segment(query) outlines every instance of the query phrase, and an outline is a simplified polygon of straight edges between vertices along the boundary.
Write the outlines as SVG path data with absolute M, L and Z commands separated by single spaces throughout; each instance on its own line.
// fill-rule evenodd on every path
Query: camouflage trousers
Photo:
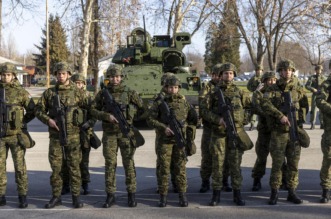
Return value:
M 241 189 L 242 179 L 241 171 L 240 167 L 242 159 L 243 151 L 236 148 L 230 148 L 227 143 L 227 139 L 225 135 L 220 135 L 213 131 L 211 136 L 210 151 L 212 155 L 212 186 L 213 190 L 221 190 L 223 185 L 222 182 L 225 157 L 227 155 L 228 162 L 231 179 L 231 184 L 234 189 Z
M 282 183 L 282 169 L 285 158 L 286 158 L 287 164 L 286 176 L 287 182 L 287 187 L 290 189 L 296 189 L 299 182 L 298 179 L 298 165 L 300 158 L 301 151 L 301 147 L 290 142 L 289 133 L 276 130 L 271 131 L 270 149 L 270 153 L 272 160 L 272 166 L 271 171 L 270 180 L 269 184 L 272 189 L 279 189 Z
M 177 186 L 178 192 L 186 192 L 187 187 L 186 166 L 186 158 L 183 150 L 181 150 L 173 143 L 164 143 L 161 140 L 157 146 L 157 160 L 156 171 L 159 193 L 166 195 L 168 192 L 169 177 L 170 171 L 171 162 L 173 162 L 173 168 L 175 178 L 175 182 Z
M 265 174 L 267 159 L 267 158 L 269 154 L 269 148 L 271 133 L 269 132 L 258 131 L 258 135 L 257 140 L 255 146 L 255 150 L 257 157 L 255 164 L 252 170 L 252 178 L 262 178 Z
M 310 121 L 311 123 L 315 123 L 315 119 L 316 119 L 317 112 L 316 107 L 317 109 L 316 102 L 316 95 L 313 94 L 312 96 L 311 103 Z M 323 115 L 321 111 L 319 111 L 319 116 L 320 124 L 323 125 Z
M 53 195 L 57 197 L 61 195 L 61 192 L 63 184 L 62 167 L 65 162 L 67 163 L 68 172 L 69 174 L 69 178 L 72 195 L 78 196 L 80 194 L 81 178 L 80 167 L 79 167 L 82 157 L 80 143 L 79 135 L 72 135 L 68 137 L 68 146 L 64 146 L 66 160 L 64 160 L 63 151 L 62 147 L 59 140 L 51 137 L 50 139 L 49 152 L 49 161 L 51 166 L 52 172 L 50 179 L 50 183 L 52 187 L 52 191 Z
M 323 153 L 323 157 L 322 166 L 320 172 L 320 178 L 321 182 L 320 184 L 323 189 L 331 189 L 331 130 L 325 130 L 322 136 L 321 144 L 321 148 Z
M 0 195 L 5 195 L 6 191 L 7 182 L 6 167 L 6 161 L 8 154 L 8 150 L 12 151 L 11 152 L 14 165 L 15 173 L 15 181 L 17 184 L 17 190 L 19 195 L 26 195 L 28 190 L 28 180 L 26 166 L 25 157 L 24 159 L 25 153 L 25 149 L 18 145 L 17 135 L 10 136 L 4 137 L 0 139 Z
M 212 131 L 210 127 L 206 126 L 203 126 L 203 130 L 201 142 L 201 159 L 200 176 L 203 182 L 209 180 L 212 174 L 212 155 L 210 151 L 211 135 Z M 230 174 L 229 171 L 229 166 L 227 157 L 228 157 L 226 153 L 224 160 L 225 162 L 223 169 L 223 176 L 224 178 L 228 178 Z
M 116 177 L 117 159 L 118 147 L 121 153 L 123 166 L 125 171 L 125 179 L 126 187 L 127 192 L 132 193 L 136 193 L 136 173 L 134 160 L 134 156 L 136 148 L 131 146 L 128 138 L 124 138 L 122 134 L 106 133 L 104 132 L 102 140 L 103 146 L 103 155 L 105 159 L 105 189 L 106 193 L 116 193 Z
M 91 182 L 90 181 L 89 164 L 89 157 L 91 149 L 91 147 L 87 148 L 85 147 L 81 147 L 82 155 L 82 159 L 80 163 L 80 167 L 82 184 Z M 65 163 L 63 163 L 62 167 L 63 185 L 69 185 L 69 174 L 68 165 Z

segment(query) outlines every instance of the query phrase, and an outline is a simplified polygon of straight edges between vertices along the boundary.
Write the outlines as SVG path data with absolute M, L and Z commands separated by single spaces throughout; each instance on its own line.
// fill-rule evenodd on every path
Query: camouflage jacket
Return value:
M 84 90 L 78 89 L 74 83 L 70 81 L 69 85 L 63 85 L 57 84 L 53 87 L 46 90 L 39 99 L 37 104 L 35 108 L 35 113 L 37 118 L 42 122 L 48 126 L 49 119 L 55 119 L 56 117 L 55 98 L 58 92 L 60 98 L 61 106 L 65 109 L 66 113 L 66 119 L 67 135 L 74 135 L 79 133 L 79 128 L 84 122 L 84 118 L 77 115 L 82 115 L 84 110 L 88 110 L 88 101 L 84 94 Z M 59 133 L 56 129 L 49 127 L 50 137 L 54 138 L 58 138 Z
M 21 129 L 23 125 L 31 121 L 35 117 L 34 113 L 34 109 L 35 105 L 29 93 L 19 84 L 18 80 L 14 80 L 13 82 L 9 83 L 4 83 L 0 82 L 0 89 L 4 89 L 5 98 L 3 103 L 6 105 L 5 109 L 8 112 L 3 112 L 8 116 L 6 116 L 8 120 L 6 124 L 1 124 L 5 126 L 4 127 L 4 131 L 3 136 L 10 136 L 15 135 L 21 133 Z
M 110 93 L 113 97 L 116 103 L 120 104 L 124 116 L 129 124 L 132 124 L 135 116 L 138 110 L 144 111 L 143 102 L 138 93 L 124 85 L 113 86 L 108 84 L 106 88 Z M 92 101 L 91 112 L 92 116 L 99 120 L 103 120 L 102 121 L 103 132 L 114 133 L 119 133 L 121 132 L 118 124 L 109 122 L 110 113 L 106 112 L 104 98 L 101 90 L 97 94 L 93 102 Z
M 241 90 L 232 82 L 228 83 L 221 81 L 213 90 L 206 95 L 201 104 L 201 114 L 202 118 L 209 122 L 212 126 L 212 128 L 217 130 L 225 134 L 225 128 L 219 125 L 219 120 L 220 122 L 221 117 L 219 109 L 219 102 L 218 91 L 220 88 L 223 92 L 225 99 L 231 104 L 233 111 L 233 117 L 235 124 L 237 128 L 243 127 L 244 123 L 244 113 L 245 109 L 251 108 L 251 99 L 248 93 Z
M 251 78 L 250 78 L 247 84 L 247 89 L 252 92 L 254 92 L 257 88 L 261 82 L 261 80 L 262 76 L 257 76 L 255 75 Z
M 206 95 L 212 90 L 214 89 L 214 87 L 218 84 L 212 80 L 210 81 L 200 90 L 199 95 L 199 113 L 201 116 L 201 110 L 200 112 L 201 106 L 201 104 Z M 210 125 L 207 121 L 203 119 L 203 125 L 209 127 L 210 127 Z
M 280 120 L 283 116 L 287 116 L 283 109 L 284 109 L 284 101 L 283 92 L 290 92 L 291 94 L 292 101 L 297 110 L 297 116 L 296 114 L 297 120 L 299 117 L 298 112 L 300 108 L 300 100 L 304 97 L 305 93 L 304 92 L 303 87 L 299 86 L 295 78 L 293 77 L 288 83 L 282 78 L 279 79 L 275 85 L 266 88 L 266 89 L 261 100 L 261 107 L 265 114 L 269 123 L 272 125 L 271 128 L 275 128 L 279 130 L 289 131 L 289 127 L 281 123 Z
M 166 94 L 164 97 L 164 101 L 169 105 L 169 109 L 173 110 L 175 116 L 177 120 L 181 124 L 182 128 L 182 132 L 185 133 L 187 126 L 189 126 L 194 129 L 195 133 L 195 128 L 197 124 L 197 115 L 195 111 L 187 101 L 184 96 L 180 94 L 176 94 L 172 95 Z M 153 103 L 152 107 L 149 110 L 149 116 L 147 122 L 149 126 L 155 128 L 158 133 L 164 133 L 164 132 L 168 125 L 164 119 L 164 115 L 160 108 L 161 101 L 157 99 Z M 174 136 L 160 135 L 164 142 L 175 142 Z
M 322 83 L 326 80 L 325 75 L 324 77 L 321 73 L 319 76 L 315 75 L 310 76 L 308 80 L 305 85 L 305 88 L 310 91 L 314 93 L 315 95 L 317 94 L 313 92 L 313 89 L 315 89 L 319 90 L 321 86 Z
M 320 92 L 319 93 L 316 97 L 316 104 L 319 109 L 325 116 L 323 116 L 324 126 L 325 131 L 331 131 L 331 76 L 330 76 L 322 83 Z

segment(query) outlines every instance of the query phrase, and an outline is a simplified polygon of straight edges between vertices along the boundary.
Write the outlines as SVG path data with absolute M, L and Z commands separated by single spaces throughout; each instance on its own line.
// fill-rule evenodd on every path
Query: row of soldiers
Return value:
M 122 83 L 122 70 L 117 66 L 110 66 L 107 70 L 106 75 L 110 82 L 106 87 L 97 94 L 93 101 L 87 97 L 85 92 L 70 80 L 71 71 L 67 63 L 58 63 L 54 66 L 53 73 L 57 79 L 57 85 L 46 90 L 35 105 L 27 92 L 19 85 L 13 65 L 5 64 L 0 66 L 1 80 L 0 88 L 5 91 L 5 98 L 0 102 L 12 107 L 8 117 L 5 132 L 1 134 L 0 153 L 1 159 L 0 168 L 0 206 L 5 205 L 6 172 L 5 165 L 8 150 L 11 150 L 15 166 L 15 175 L 19 197 L 19 208 L 28 207 L 27 196 L 27 178 L 24 154 L 30 142 L 20 140 L 24 133 L 22 128 L 36 116 L 41 121 L 49 127 L 50 140 L 49 149 L 49 160 L 52 171 L 50 181 L 52 188 L 52 197 L 45 207 L 52 208 L 62 204 L 61 193 L 67 182 L 72 192 L 73 207 L 78 208 L 84 207 L 80 197 L 80 187 L 83 186 L 84 193 L 88 193 L 89 178 L 83 176 L 83 166 L 88 167 L 88 161 L 82 159 L 82 151 L 84 147 L 89 148 L 96 137 L 91 131 L 83 140 L 80 134 L 82 129 L 87 130 L 92 128 L 96 120 L 102 120 L 103 135 L 102 140 L 105 163 L 105 190 L 107 194 L 103 207 L 108 208 L 115 204 L 117 153 L 120 148 L 125 172 L 129 208 L 138 206 L 135 198 L 136 188 L 136 173 L 133 156 L 138 145 L 135 131 L 126 134 L 121 130 L 120 121 L 109 109 L 109 96 L 115 100 L 126 121 L 132 127 L 133 118 L 140 111 L 145 111 L 148 124 L 156 130 L 156 143 L 155 147 L 157 156 L 156 171 L 158 190 L 160 196 L 159 207 L 167 206 L 168 180 L 171 170 L 174 184 L 179 194 L 179 206 L 188 207 L 186 192 L 187 185 L 186 168 L 187 156 L 195 153 L 194 144 L 195 128 L 197 124 L 197 116 L 194 109 L 180 93 L 181 83 L 174 75 L 163 76 L 163 89 L 155 97 L 148 109 L 144 109 L 142 101 L 137 92 L 133 91 Z M 275 82 L 274 73 L 266 74 L 263 81 L 265 86 L 254 92 L 253 101 L 247 93 L 239 89 L 232 81 L 237 72 L 236 67 L 230 63 L 220 64 L 215 72 L 220 79 L 205 95 L 201 95 L 200 113 L 204 121 L 204 131 L 202 145 L 202 155 L 201 176 L 203 181 L 201 191 L 209 190 L 211 175 L 213 192 L 210 205 L 215 206 L 220 202 L 221 190 L 225 188 L 229 191 L 233 189 L 233 201 L 238 205 L 246 205 L 240 193 L 242 179 L 240 165 L 244 151 L 251 149 L 254 145 L 244 129 L 249 109 L 258 115 L 259 109 L 266 118 L 270 139 L 261 139 L 267 142 L 264 146 L 269 150 L 273 161 L 270 180 L 271 192 L 269 204 L 276 204 L 278 199 L 278 190 L 282 182 L 282 174 L 286 174 L 289 201 L 299 204 L 303 202 L 295 192 L 298 182 L 298 164 L 300 157 L 301 147 L 309 146 L 309 137 L 302 127 L 302 123 L 298 122 L 299 141 L 292 142 L 289 135 L 291 122 L 283 110 L 284 100 L 283 93 L 289 92 L 296 109 L 302 109 L 301 103 L 304 93 L 293 74 L 295 67 L 291 61 L 281 61 L 276 68 L 282 77 Z M 330 163 L 328 133 L 323 133 L 322 146 L 326 148 L 321 173 L 323 192 L 321 202 L 328 202 L 330 197 Z M 329 92 L 330 79 L 326 81 L 317 101 L 321 110 L 330 113 Z M 233 127 L 229 126 L 229 120 L 222 112 L 229 111 L 233 121 Z M 230 138 L 229 131 L 232 127 L 236 131 L 235 138 Z M 232 189 L 227 183 L 227 175 L 231 176 Z M 287 161 L 287 171 L 282 171 L 283 161 Z M 204 174 L 203 166 L 208 167 L 210 174 Z M 66 124 L 61 124 L 61 116 L 66 117 Z M 325 132 L 330 130 L 325 119 Z M 225 103 L 220 104 L 222 96 Z M 67 128 L 63 134 L 63 126 Z M 95 147 L 101 144 L 94 143 Z

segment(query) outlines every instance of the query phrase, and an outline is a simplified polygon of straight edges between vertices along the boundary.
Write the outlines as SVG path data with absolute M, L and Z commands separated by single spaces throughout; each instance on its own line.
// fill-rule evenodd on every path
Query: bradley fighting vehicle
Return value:
M 201 87 L 201 83 L 199 77 L 190 73 L 189 66 L 185 55 L 182 51 L 185 45 L 191 44 L 191 34 L 184 32 L 176 33 L 172 39 L 169 35 L 156 35 L 151 37 L 149 33 L 142 28 L 135 28 L 127 38 L 127 46 L 120 46 L 113 58 L 112 63 L 123 65 L 123 82 L 131 88 L 139 92 L 145 104 L 156 94 L 161 91 L 161 77 L 163 73 L 170 72 L 174 73 L 180 80 L 182 84 L 180 93 L 186 96 L 186 98 L 194 107 L 198 108 L 198 93 Z

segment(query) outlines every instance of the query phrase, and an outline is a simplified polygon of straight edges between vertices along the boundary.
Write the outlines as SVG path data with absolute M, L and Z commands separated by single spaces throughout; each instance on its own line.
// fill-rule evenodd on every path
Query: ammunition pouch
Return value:
M 79 126 L 83 125 L 86 121 L 85 121 L 87 117 L 87 111 L 83 109 L 77 108 L 73 110 L 72 119 L 73 119 L 72 122 L 74 126 Z
M 310 138 L 306 131 L 302 128 L 298 127 L 298 131 L 299 141 L 300 146 L 304 148 L 308 148 L 310 144 Z
M 238 144 L 239 149 L 244 150 L 242 151 L 246 151 L 252 149 L 254 145 L 253 143 L 244 129 L 240 129 L 239 131 L 238 129 L 237 135 L 238 133 L 239 146 Z
M 142 135 L 137 128 L 133 127 L 132 127 L 130 132 L 129 135 L 131 135 L 133 138 L 133 143 L 134 147 L 139 147 L 143 145 L 144 145 L 145 141 L 144 137 Z
M 101 141 L 98 137 L 94 132 L 92 129 L 86 129 L 88 130 L 81 129 L 80 134 L 80 142 L 82 147 L 87 148 L 91 147 L 95 149 L 96 149 L 101 146 Z
M 19 134 L 17 134 L 18 142 L 19 145 L 23 148 L 27 149 L 31 148 L 35 146 L 35 142 L 31 137 L 28 131 L 26 130 L 28 129 L 23 128 L 21 133 Z
M 20 110 L 17 106 L 9 106 L 7 109 L 7 117 L 9 125 L 9 129 L 11 130 L 20 129 L 22 126 L 23 112 L 21 112 L 21 108 Z

